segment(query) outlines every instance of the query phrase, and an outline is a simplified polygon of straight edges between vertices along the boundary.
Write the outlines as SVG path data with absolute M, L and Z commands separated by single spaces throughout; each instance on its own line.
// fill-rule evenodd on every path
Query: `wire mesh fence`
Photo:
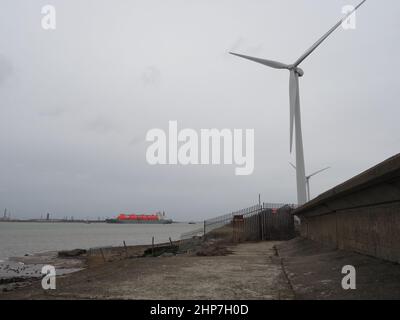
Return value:
M 200 245 L 202 241 L 204 234 L 204 227 L 200 228 L 198 228 L 194 230 L 184 233 L 181 234 L 179 244 L 179 251 L 182 252 L 188 252 L 192 250 L 194 250 L 195 247 Z
M 196 229 L 195 230 L 184 233 L 181 234 L 180 239 L 182 240 L 189 239 L 195 237 L 200 237 L 204 235 L 204 227 Z

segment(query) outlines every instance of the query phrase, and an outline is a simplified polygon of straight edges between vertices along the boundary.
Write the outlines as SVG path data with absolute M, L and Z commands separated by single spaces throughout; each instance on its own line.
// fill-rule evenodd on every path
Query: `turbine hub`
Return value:
M 300 77 L 302 77 L 304 75 L 304 71 L 300 68 L 296 67 L 295 70 L 296 74 Z

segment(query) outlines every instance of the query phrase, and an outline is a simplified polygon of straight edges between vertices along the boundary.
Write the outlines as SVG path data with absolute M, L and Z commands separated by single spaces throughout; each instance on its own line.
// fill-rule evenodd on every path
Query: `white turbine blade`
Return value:
M 286 64 L 280 62 L 269 60 L 253 57 L 248 56 L 234 53 L 230 52 L 230 54 L 243 58 L 249 60 L 268 66 L 272 68 L 279 69 L 289 69 L 289 66 Z
M 355 7 L 352 11 L 347 14 L 336 24 L 321 38 L 308 50 L 294 63 L 294 66 L 297 66 L 305 60 L 311 53 L 329 37 L 341 24 L 345 21 L 362 5 L 367 1 L 363 0 L 362 2 Z
M 293 163 L 289 162 L 289 163 L 296 171 L 296 167 Z
M 298 92 L 299 88 L 298 81 L 298 76 L 294 70 L 291 70 L 290 75 L 289 93 L 290 97 L 290 152 L 292 152 L 293 142 L 294 123 L 295 111 L 298 104 Z
M 310 178 L 320 173 L 329 169 L 331 168 L 329 167 L 327 167 L 325 168 L 315 172 L 307 177 L 308 178 Z

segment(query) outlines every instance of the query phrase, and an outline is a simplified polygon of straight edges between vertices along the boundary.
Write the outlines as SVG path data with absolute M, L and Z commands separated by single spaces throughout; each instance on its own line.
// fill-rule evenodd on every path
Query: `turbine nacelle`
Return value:
M 300 77 L 301 77 L 305 74 L 304 73 L 303 69 L 300 68 L 293 65 L 290 65 L 288 68 L 289 71 L 293 71 L 291 70 L 295 71 L 296 74 Z

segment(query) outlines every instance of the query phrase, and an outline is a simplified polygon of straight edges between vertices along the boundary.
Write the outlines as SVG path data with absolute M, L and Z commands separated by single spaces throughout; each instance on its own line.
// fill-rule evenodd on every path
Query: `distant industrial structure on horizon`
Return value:
M 2 217 L 0 217 L 0 222 L 45 222 L 52 223 L 50 222 L 57 223 L 61 222 L 74 223 L 105 223 L 106 219 L 98 217 L 98 219 L 97 220 L 93 219 L 75 219 L 73 215 L 70 217 L 66 216 L 62 218 L 51 218 L 50 212 L 46 214 L 45 218 L 43 218 L 43 214 L 40 218 L 11 218 L 11 213 L 5 207 L 4 213 Z

